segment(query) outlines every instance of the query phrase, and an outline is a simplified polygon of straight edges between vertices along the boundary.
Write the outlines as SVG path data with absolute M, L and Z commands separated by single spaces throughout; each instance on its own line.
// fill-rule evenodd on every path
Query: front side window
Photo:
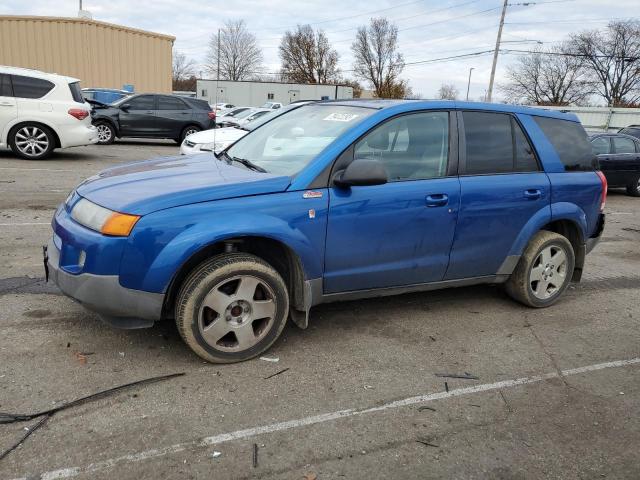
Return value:
M 354 159 L 370 158 L 380 161 L 386 169 L 391 181 L 426 179 L 445 176 L 448 162 L 449 144 L 449 114 L 445 112 L 422 112 L 397 117 L 377 127 L 356 143 L 354 150 Z
M 299 172 L 325 148 L 343 133 L 376 111 L 368 108 L 339 105 L 321 105 L 310 104 L 301 107 L 273 119 L 239 140 L 225 152 L 229 157 L 249 160 L 271 173 L 293 176 Z
M 609 137 L 595 137 L 591 142 L 593 152 L 597 155 L 611 154 L 611 146 L 610 142 Z
M 19 98 L 36 99 L 41 98 L 51 91 L 55 85 L 51 82 L 47 80 L 18 75 L 12 75 L 12 80 L 14 96 Z
M 164 97 L 162 96 L 158 98 L 158 110 L 184 110 L 188 109 L 187 105 L 181 100 L 177 98 L 169 97 Z
M 615 153 L 617 154 L 636 153 L 634 141 L 628 138 L 622 137 L 613 137 L 613 144 L 615 149 Z
M 142 96 L 136 97 L 124 103 L 129 103 L 129 110 L 151 110 L 155 109 L 155 103 L 153 95 L 144 95 Z

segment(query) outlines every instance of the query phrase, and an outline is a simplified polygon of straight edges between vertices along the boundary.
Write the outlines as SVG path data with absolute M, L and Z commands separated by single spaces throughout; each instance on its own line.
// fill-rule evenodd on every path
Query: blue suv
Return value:
M 59 288 L 113 325 L 128 328 L 148 327 L 160 319 L 174 319 L 182 337 L 195 353 L 210 362 L 234 362 L 252 358 L 268 349 L 280 335 L 288 318 L 305 329 L 311 308 L 319 303 L 477 284 L 503 283 L 509 295 L 529 307 L 546 307 L 556 302 L 571 281 L 580 280 L 587 253 L 595 246 L 603 230 L 607 181 L 599 171 L 586 133 L 574 115 L 517 106 L 439 101 L 396 101 L 374 100 L 308 104 L 266 123 L 218 155 L 205 154 L 157 159 L 110 168 L 82 182 L 56 211 L 46 264 Z

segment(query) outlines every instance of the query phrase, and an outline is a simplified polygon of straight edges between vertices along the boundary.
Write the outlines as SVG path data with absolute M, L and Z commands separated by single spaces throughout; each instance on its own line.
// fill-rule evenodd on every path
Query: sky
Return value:
M 352 76 L 353 58 L 350 48 L 358 27 L 367 24 L 372 17 L 385 17 L 397 25 L 400 51 L 404 54 L 406 65 L 402 77 L 408 79 L 413 91 L 425 98 L 433 98 L 442 84 L 454 84 L 463 99 L 466 95 L 469 72 L 472 67 L 469 99 L 482 99 L 488 87 L 492 60 L 503 1 L 499 0 L 455 0 L 445 1 L 423 0 L 349 0 L 236 0 L 230 1 L 156 0 L 145 5 L 129 0 L 84 0 L 82 9 L 90 11 L 94 19 L 176 36 L 175 48 L 198 63 L 197 71 L 205 78 L 204 64 L 210 38 L 227 19 L 244 19 L 263 50 L 265 72 L 275 72 L 279 69 L 278 46 L 283 32 L 305 23 L 324 30 L 339 55 L 339 66 L 346 77 Z M 512 0 L 507 9 L 501 49 L 529 50 L 538 46 L 543 49 L 551 47 L 572 34 L 588 29 L 604 28 L 610 20 L 640 18 L 636 0 L 617 0 L 613 9 L 610 3 L 599 0 Z M 1 0 L 0 15 L 77 16 L 78 0 Z M 505 68 L 517 58 L 516 53 L 499 55 L 495 84 L 505 83 Z M 501 99 L 501 93 L 496 90 L 493 99 Z M 470 54 L 461 58 L 446 58 Z

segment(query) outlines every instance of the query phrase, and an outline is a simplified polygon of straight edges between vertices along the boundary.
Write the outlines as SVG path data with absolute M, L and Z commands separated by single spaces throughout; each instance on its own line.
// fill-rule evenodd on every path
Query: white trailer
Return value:
M 640 108 L 604 107 L 583 107 L 563 106 L 561 107 L 540 107 L 543 108 L 571 112 L 576 114 L 587 131 L 616 131 L 627 126 L 640 124 Z
M 317 84 L 302 84 L 252 81 L 204 80 L 198 79 L 197 84 L 197 98 L 204 99 L 212 105 L 216 103 L 229 103 L 239 106 L 249 106 L 258 107 L 269 101 L 280 102 L 286 105 L 301 100 L 324 100 L 347 99 L 353 98 L 353 88 L 345 85 Z

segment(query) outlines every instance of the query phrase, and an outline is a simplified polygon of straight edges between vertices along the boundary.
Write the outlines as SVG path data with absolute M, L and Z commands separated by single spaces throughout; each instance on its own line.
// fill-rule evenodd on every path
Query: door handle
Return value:
M 529 189 L 524 191 L 524 197 L 530 200 L 536 200 L 541 198 L 542 196 L 542 191 L 539 189 Z
M 144 113 L 148 114 L 154 114 L 154 111 L 150 110 L 149 110 Z
M 14 106 L 14 104 L 9 102 L 0 102 L 0 106 Z
M 447 205 L 449 199 L 447 194 L 431 194 L 426 196 L 426 203 L 427 207 L 439 207 Z

